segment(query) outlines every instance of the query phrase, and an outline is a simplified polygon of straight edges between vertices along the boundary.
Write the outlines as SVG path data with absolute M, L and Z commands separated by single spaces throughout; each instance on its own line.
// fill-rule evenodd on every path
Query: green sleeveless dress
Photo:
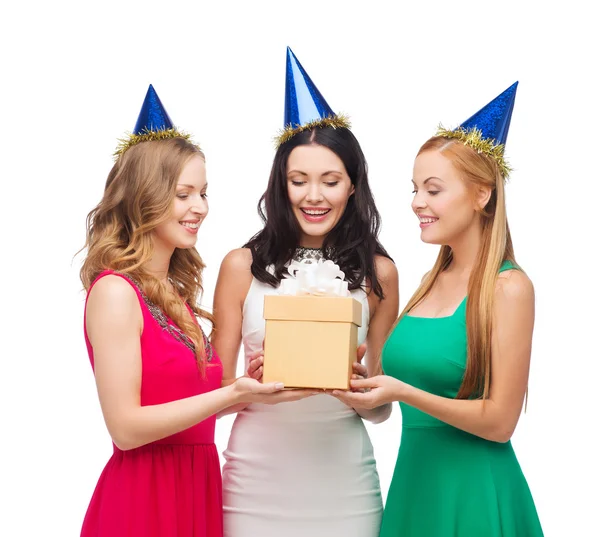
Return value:
M 400 403 L 402 415 L 402 434 L 396 466 L 385 506 L 380 537 L 540 537 L 543 533 L 531 494 L 510 442 L 498 443 L 486 440 L 453 427 L 404 403 Z M 443 397 L 455 398 L 462 382 L 467 356 L 466 297 L 453 315 L 441 318 L 424 318 L 405 315 L 387 340 L 382 353 L 382 363 L 385 374 L 399 379 L 418 388 Z M 511 263 L 505 262 L 499 271 L 515 268 Z

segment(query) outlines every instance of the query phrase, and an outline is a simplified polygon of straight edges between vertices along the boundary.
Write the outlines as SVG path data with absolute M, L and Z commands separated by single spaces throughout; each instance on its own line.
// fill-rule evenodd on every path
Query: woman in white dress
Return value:
M 265 227 L 242 248 L 231 251 L 222 262 L 215 294 L 214 312 L 219 329 L 212 341 L 223 364 L 225 382 L 235 380 L 240 343 L 244 346 L 245 370 L 256 377 L 262 376 L 261 355 L 264 336 L 263 304 L 265 294 L 275 294 L 288 264 L 294 259 L 326 257 L 336 262 L 345 274 L 353 297 L 362 303 L 363 321 L 359 331 L 359 344 L 366 343 L 365 367 L 355 364 L 355 373 L 371 376 L 380 374 L 378 357 L 383 343 L 398 314 L 398 277 L 396 267 L 377 239 L 380 220 L 368 183 L 366 162 L 359 144 L 342 119 L 331 127 L 337 116 L 330 112 L 328 119 L 288 133 L 276 153 L 268 186 L 258 206 Z M 223 480 L 225 537 L 378 537 L 382 513 L 382 499 L 373 450 L 363 419 L 376 423 L 386 420 L 392 409 L 387 405 L 367 411 L 348 407 L 330 394 L 308 390 L 293 390 L 270 395 L 270 404 L 253 404 L 229 410 L 237 411 L 225 457 Z M 310 342 L 306 342 L 306 352 L 310 353 Z

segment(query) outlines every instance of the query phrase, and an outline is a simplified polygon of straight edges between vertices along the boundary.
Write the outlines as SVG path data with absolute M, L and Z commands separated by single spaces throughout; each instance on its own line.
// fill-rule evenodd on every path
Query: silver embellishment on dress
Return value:
M 330 259 L 333 254 L 333 248 L 329 247 L 328 246 L 325 257 L 322 248 L 297 247 L 293 256 L 293 260 L 297 261 L 308 260 L 312 260 L 316 261 L 324 259 Z
M 141 289 L 141 285 L 128 274 L 119 273 L 131 282 L 138 290 L 142 296 L 146 305 L 152 316 L 158 323 L 161 328 L 169 333 L 173 338 L 182 343 L 195 354 L 196 350 L 194 342 L 180 329 L 172 323 L 169 320 L 161 308 L 152 302 L 150 300 Z M 199 326 L 203 339 L 207 363 L 211 361 L 213 356 L 213 350 L 201 326 Z

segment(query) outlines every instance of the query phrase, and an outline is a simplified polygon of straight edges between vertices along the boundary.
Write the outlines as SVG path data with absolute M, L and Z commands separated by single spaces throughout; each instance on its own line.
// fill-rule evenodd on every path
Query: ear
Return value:
M 354 184 L 351 183 L 351 188 L 349 193 L 349 197 L 352 196 L 355 192 L 355 188 Z
M 492 192 L 492 188 L 485 186 L 477 187 L 475 194 L 475 202 L 477 210 L 483 211 L 490 199 Z

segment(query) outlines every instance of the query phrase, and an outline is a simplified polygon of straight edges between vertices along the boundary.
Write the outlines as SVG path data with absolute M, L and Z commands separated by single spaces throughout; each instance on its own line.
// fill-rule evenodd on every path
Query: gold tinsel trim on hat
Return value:
M 338 128 L 345 128 L 349 129 L 351 126 L 348 116 L 341 114 L 336 114 L 336 115 L 316 120 L 311 121 L 303 125 L 292 126 L 291 124 L 282 129 L 274 139 L 276 148 L 289 140 L 297 134 L 301 132 L 318 128 L 331 127 L 335 129 Z
M 441 137 L 457 139 L 477 152 L 487 155 L 494 159 L 497 163 L 504 178 L 507 179 L 512 169 L 508 164 L 504 157 L 504 144 L 495 144 L 495 140 L 488 138 L 484 138 L 481 130 L 474 128 L 468 130 L 463 127 L 459 127 L 454 130 L 448 130 L 439 125 L 436 135 Z
M 168 129 L 163 129 L 155 131 L 145 130 L 140 134 L 131 134 L 126 137 L 119 140 L 119 144 L 113 155 L 116 160 L 131 147 L 140 143 L 150 141 L 166 140 L 176 138 L 182 138 L 188 141 L 194 145 L 200 150 L 200 147 L 191 140 L 191 135 L 173 128 Z

